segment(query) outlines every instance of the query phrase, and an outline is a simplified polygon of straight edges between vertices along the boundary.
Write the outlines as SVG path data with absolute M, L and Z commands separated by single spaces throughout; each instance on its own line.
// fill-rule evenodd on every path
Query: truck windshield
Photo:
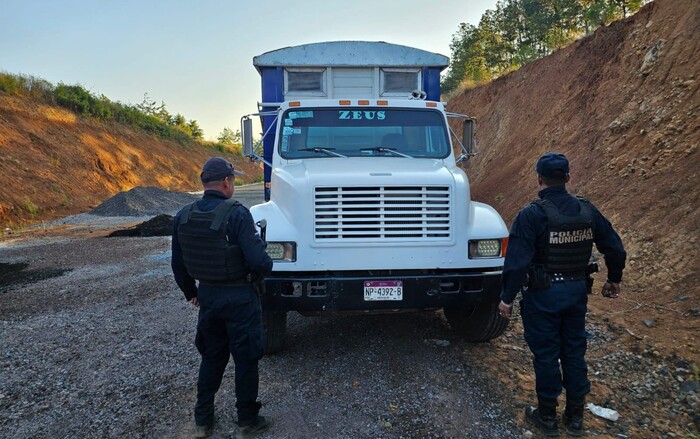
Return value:
M 318 108 L 290 109 L 285 112 L 280 120 L 282 125 L 279 151 L 283 158 L 292 159 L 324 157 L 331 158 L 340 156 L 353 157 L 364 157 L 381 156 L 385 157 L 444 158 L 450 154 L 446 125 L 442 112 L 430 109 L 392 109 L 383 107 L 344 108 Z

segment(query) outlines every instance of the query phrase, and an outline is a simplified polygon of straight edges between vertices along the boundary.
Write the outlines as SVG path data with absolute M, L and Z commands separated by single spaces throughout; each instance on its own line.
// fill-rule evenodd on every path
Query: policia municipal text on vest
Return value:
M 593 209 L 588 200 L 582 197 L 577 197 L 580 207 L 578 214 L 562 214 L 551 201 L 544 199 L 539 199 L 532 202 L 542 208 L 547 216 L 547 227 L 546 247 L 535 254 L 532 265 L 528 273 L 528 288 L 535 290 L 550 288 L 552 281 L 585 279 L 592 270 L 589 266 L 594 240 L 594 214 Z

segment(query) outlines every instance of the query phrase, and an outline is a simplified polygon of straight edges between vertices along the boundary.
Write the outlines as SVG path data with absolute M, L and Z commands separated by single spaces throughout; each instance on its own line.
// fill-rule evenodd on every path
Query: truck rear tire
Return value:
M 452 329 L 463 339 L 470 342 L 483 342 L 491 340 L 498 337 L 504 332 L 508 325 L 508 321 L 499 314 L 498 307 L 498 303 L 492 303 L 488 302 L 459 306 L 444 307 L 444 313 L 446 318 Z
M 265 345 L 264 354 L 273 354 L 283 350 L 286 334 L 287 312 L 272 311 L 263 309 L 262 317 L 265 333 Z

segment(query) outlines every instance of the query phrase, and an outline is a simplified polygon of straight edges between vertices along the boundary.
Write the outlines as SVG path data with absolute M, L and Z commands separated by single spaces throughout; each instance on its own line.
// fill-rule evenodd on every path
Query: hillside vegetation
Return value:
M 639 10 L 641 6 L 650 0 L 499 0 L 495 9 L 485 11 L 478 25 L 461 23 L 451 42 L 451 66 L 442 81 L 443 92 L 447 94 L 485 82 L 549 54 L 592 32 L 600 26 L 628 16 Z

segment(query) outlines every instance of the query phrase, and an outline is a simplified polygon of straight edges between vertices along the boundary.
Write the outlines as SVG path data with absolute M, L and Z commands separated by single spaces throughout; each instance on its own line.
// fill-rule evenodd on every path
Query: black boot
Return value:
M 546 436 L 551 437 L 555 437 L 559 436 L 559 432 L 556 414 L 556 400 L 547 400 L 538 398 L 538 408 L 528 407 L 525 410 L 525 419 L 531 424 L 542 432 Z
M 566 408 L 563 416 L 563 420 L 567 433 L 572 436 L 582 436 L 584 432 L 583 423 L 583 417 L 585 401 L 585 397 L 577 398 L 571 398 L 567 397 Z

